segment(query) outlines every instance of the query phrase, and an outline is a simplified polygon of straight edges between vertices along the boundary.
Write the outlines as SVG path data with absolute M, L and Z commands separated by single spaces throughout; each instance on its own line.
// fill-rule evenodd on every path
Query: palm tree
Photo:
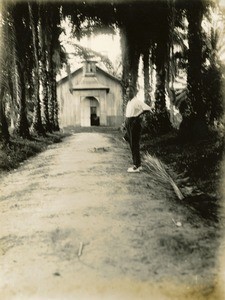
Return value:
M 133 3 L 128 3 L 127 5 L 122 3 L 116 9 L 116 13 L 117 23 L 120 31 L 121 39 L 122 61 L 122 82 L 124 94 L 124 107 L 129 99 L 129 95 L 126 94 L 127 87 L 131 86 L 137 90 L 138 76 L 138 71 L 140 60 L 141 54 L 143 61 L 144 79 L 146 91 L 145 93 L 146 97 L 145 101 L 150 101 L 149 94 L 150 87 L 149 76 L 149 56 L 151 41 L 151 26 L 149 22 L 151 23 L 152 18 L 151 11 L 151 5 L 147 4 Z
M 125 106 L 130 96 L 126 94 L 126 89 L 130 86 L 137 90 L 138 73 L 138 69 L 140 56 L 140 51 L 136 42 L 135 35 L 133 32 L 132 27 L 129 26 L 129 21 L 128 23 L 120 27 L 121 40 L 122 52 L 122 83 L 124 94 L 124 106 Z
M 166 104 L 166 84 L 168 68 L 168 62 L 170 58 L 169 56 L 170 26 L 169 22 L 170 18 L 171 8 L 166 1 L 165 3 L 160 3 L 157 8 L 158 14 L 158 31 L 154 38 L 155 45 L 152 49 L 153 60 L 155 65 L 156 71 L 156 75 L 155 100 L 155 106 L 154 108 L 157 121 L 157 125 L 158 129 L 157 130 L 159 134 L 165 133 L 171 130 L 171 125 L 168 110 Z
M 149 106 L 151 103 L 151 92 L 150 75 L 150 46 L 148 46 L 143 52 L 142 57 L 143 63 L 143 67 L 144 85 L 144 93 L 145 101 Z
M 19 3 L 11 5 L 12 13 L 11 27 L 15 32 L 15 47 L 12 47 L 14 55 L 14 66 L 17 85 L 9 80 L 7 89 L 12 99 L 17 97 L 20 107 L 18 125 L 20 135 L 24 137 L 29 136 L 29 123 L 27 117 L 27 106 L 34 115 L 34 126 L 39 133 L 43 131 L 41 120 L 47 131 L 59 130 L 58 117 L 58 104 L 56 96 L 56 74 L 64 59 L 61 46 L 59 42 L 61 13 L 70 17 L 74 26 L 76 37 L 95 33 L 97 30 L 111 32 L 118 26 L 121 34 L 122 58 L 122 80 L 124 91 L 124 105 L 127 100 L 126 89 L 130 84 L 137 88 L 139 60 L 142 56 L 143 62 L 145 93 L 146 101 L 150 101 L 150 93 L 151 85 L 149 75 L 152 71 L 151 68 L 153 64 L 156 70 L 155 112 L 157 119 L 159 133 L 169 130 L 171 126 L 166 105 L 166 91 L 170 93 L 173 103 L 175 91 L 173 85 L 174 78 L 181 61 L 188 62 L 187 71 L 187 107 L 184 111 L 183 118 L 183 124 L 192 117 L 206 124 L 206 116 L 210 114 L 209 107 L 211 105 L 211 120 L 215 114 L 212 104 L 208 105 L 210 101 L 202 91 L 207 78 L 203 76 L 202 71 L 207 70 L 204 65 L 205 60 L 203 56 L 206 40 L 202 34 L 202 21 L 207 7 L 210 2 L 201 0 L 191 1 L 174 1 L 157 2 L 151 1 L 145 3 L 133 2 L 114 2 L 110 4 L 102 3 L 79 2 L 75 3 L 50 3 L 38 5 L 34 3 Z M 183 58 L 175 59 L 169 64 L 175 53 L 173 47 L 177 42 L 174 38 L 178 26 L 175 17 L 171 23 L 171 15 L 177 15 L 179 11 L 186 12 L 189 45 L 187 59 L 185 58 L 186 50 L 182 52 Z M 42 99 L 43 107 L 41 107 L 39 96 L 39 81 L 42 86 Z M 193 123 L 189 121 L 187 128 L 193 127 Z M 216 62 L 211 59 L 211 65 L 216 66 Z M 176 5 L 177 13 L 172 12 Z M 216 84 L 220 85 L 219 78 Z M 171 41 L 171 33 L 173 33 L 173 38 Z M 19 43 L 23 39 L 24 43 Z
M 207 133 L 207 121 L 206 116 L 207 110 L 207 106 L 203 96 L 203 65 L 204 61 L 203 54 L 203 36 L 202 23 L 203 17 L 206 12 L 210 4 L 211 6 L 211 1 L 198 0 L 186 3 L 186 13 L 188 24 L 188 41 L 189 45 L 188 52 L 187 79 L 187 97 L 186 106 L 184 110 L 183 117 L 180 128 L 180 133 L 186 140 L 204 137 Z
M 58 106 L 56 88 L 56 77 L 57 73 L 61 67 L 62 61 L 65 61 L 64 51 L 63 53 L 59 40 L 59 37 L 62 31 L 60 24 L 61 18 L 60 9 L 60 5 L 49 4 L 48 11 L 48 18 L 47 22 L 48 34 L 47 55 L 48 65 L 48 81 L 49 85 L 48 94 L 50 96 L 48 108 L 49 108 L 49 118 L 52 131 L 59 131 L 58 114 Z
M 68 54 L 71 54 L 77 57 L 77 56 L 84 59 L 84 60 L 90 58 L 88 57 L 93 56 L 100 59 L 101 61 L 107 69 L 109 73 L 116 76 L 117 74 L 117 72 L 114 67 L 112 62 L 111 61 L 108 57 L 108 56 L 101 53 L 93 50 L 90 48 L 79 45 L 78 43 L 70 42 L 69 44 L 73 46 L 74 48 L 74 52 Z
M 43 125 L 42 126 L 41 112 L 40 95 L 39 97 L 40 89 L 40 74 L 39 69 L 40 71 L 39 58 L 39 41 L 38 37 L 39 17 L 39 10 L 38 6 L 34 3 L 28 3 L 29 16 L 31 29 L 32 33 L 33 51 L 34 61 L 34 99 L 35 103 L 34 106 L 33 124 L 33 129 L 39 134 L 45 134 L 45 131 Z
M 27 5 L 24 3 L 17 3 L 12 6 L 12 17 L 13 25 L 15 29 L 15 44 L 16 64 L 19 80 L 20 89 L 20 93 L 19 114 L 17 124 L 17 130 L 20 136 L 24 138 L 30 138 L 29 124 L 27 117 L 27 99 L 26 82 L 28 77 L 30 77 L 29 70 L 27 64 L 27 58 L 30 54 L 29 50 L 29 46 L 31 42 L 31 38 L 29 28 L 29 14 Z M 20 42 L 23 40 L 23 43 Z
M 8 17 L 9 19 L 8 12 L 6 5 L 2 4 L 1 11 L 2 16 L 0 28 L 1 28 L 0 53 L 0 62 L 1 66 L 0 73 L 0 143 L 7 144 L 9 141 L 9 135 L 8 126 L 5 113 L 5 98 L 8 86 L 7 75 L 7 69 L 10 64 L 12 61 L 12 57 L 9 50 L 13 43 L 12 39 L 11 42 L 8 37 L 10 37 L 9 33 L 11 29 L 9 26 Z
M 3 87 L 2 79 L 0 85 L 1 83 L 0 97 L 1 101 L 0 99 L 0 150 L 2 146 L 2 144 L 5 145 L 9 143 L 10 134 L 9 136 L 9 134 L 7 121 L 5 113 L 5 109 L 4 102 L 6 90 L 4 86 Z
M 48 5 L 43 3 L 39 5 L 39 15 L 40 19 L 39 30 L 38 35 L 39 33 L 40 49 L 40 75 L 41 73 L 40 81 L 42 88 L 42 95 L 43 111 L 42 120 L 46 131 L 48 132 L 52 132 L 52 127 L 50 122 L 49 111 L 50 94 L 49 81 L 48 53 L 49 45 L 49 36 L 50 32 L 48 20 Z
M 224 82 L 223 78 L 224 68 L 224 64 L 220 58 L 224 55 L 224 31 L 225 23 L 222 15 L 217 6 L 213 8 L 215 9 L 210 9 L 207 17 L 209 21 L 208 27 L 203 36 L 203 54 L 205 59 L 205 63 L 203 65 L 203 95 L 206 105 L 206 116 L 209 126 L 213 126 L 222 120 L 224 111 L 223 94 Z M 214 16 L 217 15 L 216 22 L 212 16 Z

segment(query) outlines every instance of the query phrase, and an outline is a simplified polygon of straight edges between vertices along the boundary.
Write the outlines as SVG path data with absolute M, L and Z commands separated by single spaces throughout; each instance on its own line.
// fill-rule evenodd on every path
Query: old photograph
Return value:
M 225 161 L 224 153 L 225 121 L 225 0 L 25 0 L 0 0 L 0 299 L 11 300 L 224 300 L 225 296 Z

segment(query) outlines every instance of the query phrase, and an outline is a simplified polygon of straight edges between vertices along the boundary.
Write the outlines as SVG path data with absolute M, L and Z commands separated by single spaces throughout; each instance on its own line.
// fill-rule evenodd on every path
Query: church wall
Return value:
M 123 116 L 122 107 L 123 100 L 122 97 L 122 87 L 120 83 L 118 81 L 114 80 L 100 72 L 97 72 L 97 77 L 99 81 L 100 82 L 106 86 L 110 86 L 110 90 L 108 94 L 107 93 L 107 97 L 109 108 L 109 112 L 108 116 L 114 117 L 118 116 L 122 117 Z
M 68 78 L 64 80 L 58 85 L 57 90 L 57 95 L 59 103 L 59 121 L 60 127 L 75 126 L 81 126 L 81 102 L 84 97 L 93 96 L 98 98 L 100 102 L 100 125 L 109 126 L 119 126 L 123 123 L 122 102 L 122 89 L 120 83 L 117 81 L 112 79 L 100 71 L 97 72 L 97 78 L 100 83 L 110 88 L 109 94 L 104 90 L 76 91 L 70 92 L 71 88 L 76 86 L 80 81 L 83 75 L 82 70 L 74 75 L 76 76 L 71 76 L 70 81 Z

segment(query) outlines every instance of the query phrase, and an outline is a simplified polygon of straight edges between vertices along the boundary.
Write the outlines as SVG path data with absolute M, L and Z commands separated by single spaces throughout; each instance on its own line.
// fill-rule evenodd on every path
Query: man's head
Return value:
M 131 99 L 135 97 L 138 91 L 137 92 L 137 88 L 132 85 L 129 85 L 127 89 L 127 94 L 129 99 Z

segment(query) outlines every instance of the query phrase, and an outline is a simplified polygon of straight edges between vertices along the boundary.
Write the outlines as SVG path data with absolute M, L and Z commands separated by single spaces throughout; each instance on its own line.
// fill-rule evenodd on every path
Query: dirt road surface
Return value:
M 1 178 L 0 193 L 0 299 L 146 299 L 160 300 L 177 299 L 218 299 L 214 288 L 218 270 L 216 255 L 218 244 L 215 227 L 204 222 L 176 200 L 172 190 L 158 183 L 154 175 L 144 171 L 139 174 L 127 174 L 126 169 L 131 164 L 129 147 L 116 138 L 113 133 L 77 133 L 65 139 L 62 143 L 51 146 L 44 152 L 28 161 L 19 168 Z

